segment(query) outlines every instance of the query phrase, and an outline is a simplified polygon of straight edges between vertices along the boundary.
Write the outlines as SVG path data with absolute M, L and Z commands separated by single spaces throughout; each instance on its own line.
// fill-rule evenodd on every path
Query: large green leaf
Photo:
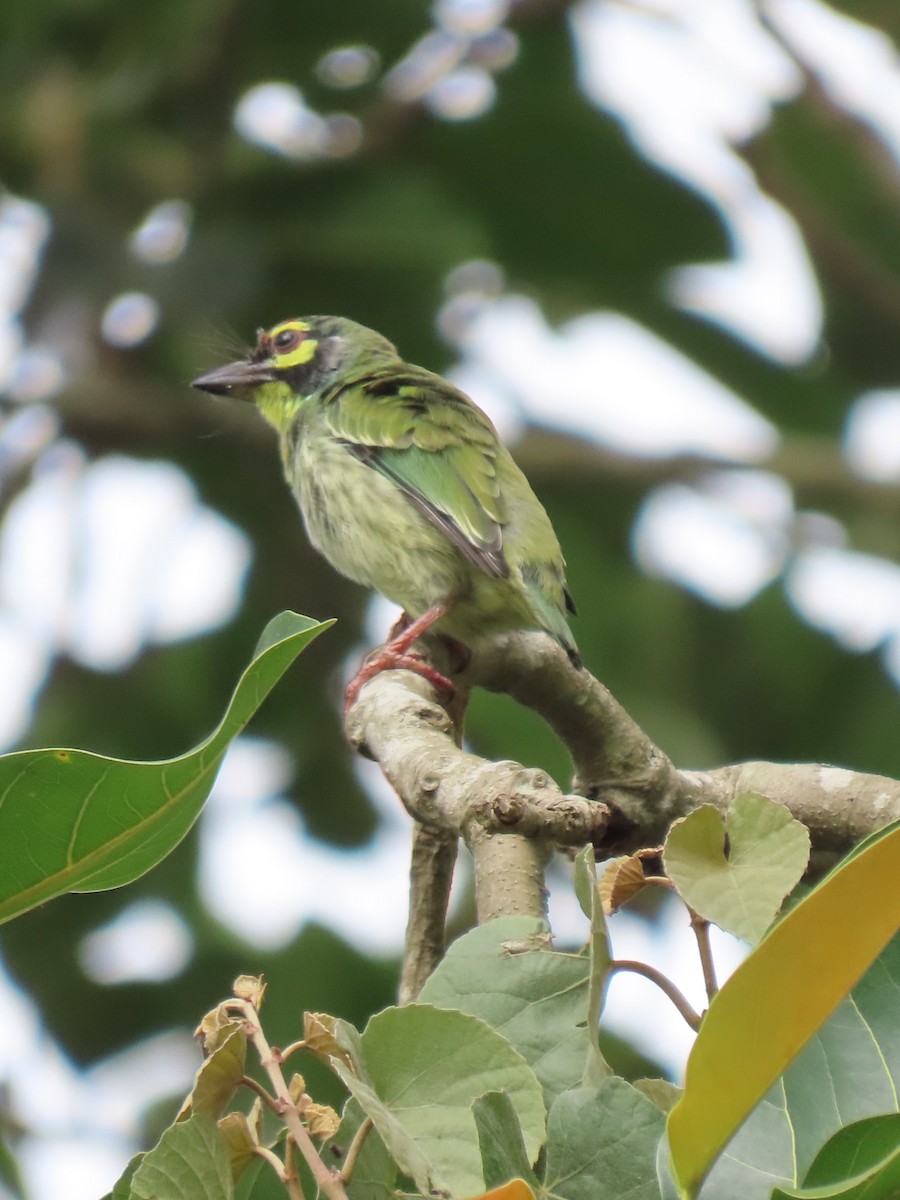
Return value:
M 591 989 L 591 962 L 588 956 L 559 953 L 548 948 L 549 930 L 545 922 L 529 917 L 502 917 L 475 928 L 454 943 L 419 995 L 422 1002 L 474 1014 L 502 1034 L 530 1063 L 543 1087 L 548 1108 L 559 1094 L 579 1084 L 594 1053 L 589 1028 Z
M 232 1200 L 233 1188 L 230 1156 L 226 1142 L 211 1116 L 197 1115 L 167 1128 L 156 1146 L 142 1158 L 130 1181 L 130 1200 Z
M 299 652 L 330 624 L 283 612 L 267 625 L 253 659 L 242 675 L 216 731 L 195 749 L 179 757 L 159 762 L 135 762 L 110 758 L 77 749 L 26 750 L 0 758 L 0 922 L 5 921 L 68 891 L 100 891 L 129 883 L 153 867 L 181 841 L 197 817 L 211 789 L 229 743 L 242 730 Z
M 845 1126 L 897 1110 L 900 1091 L 900 1025 L 895 1017 L 900 1008 L 900 937 L 895 937 L 853 991 L 812 1038 L 723 1151 L 701 1189 L 701 1200 L 730 1200 L 736 1194 L 744 1200 L 768 1200 L 772 1187 L 797 1188 L 825 1144 Z
M 664 1131 L 665 1117 L 653 1103 L 620 1077 L 610 1076 L 596 1088 L 576 1088 L 560 1096 L 548 1115 L 546 1163 L 543 1195 L 550 1200 L 656 1200 L 659 1196 L 656 1171 L 657 1148 Z
M 688 1062 L 684 1094 L 669 1116 L 668 1129 L 674 1172 L 684 1195 L 694 1195 L 721 1149 L 900 927 L 900 827 L 894 826 L 844 862 L 779 923 L 735 973 L 712 1002 Z M 766 1165 L 775 1174 L 779 1157 L 775 1132 L 796 1160 L 805 1150 L 807 1163 L 846 1115 L 852 1093 L 861 1087 L 872 1103 L 874 1082 L 885 1081 L 883 1112 L 897 1105 L 890 1064 L 876 1043 L 883 1034 L 894 1044 L 897 1016 L 882 1002 L 876 1002 L 875 1025 L 862 1016 L 861 1042 L 876 1040 L 872 1061 L 874 1076 L 866 1079 L 858 1061 L 844 1079 L 851 1095 L 829 1100 L 835 1085 L 825 1062 L 817 1094 L 806 1101 L 786 1126 L 777 1113 L 790 1107 L 791 1075 L 784 1080 L 785 1099 L 769 1096 L 769 1105 L 756 1120 L 770 1125 Z M 839 1015 L 821 1034 L 826 1043 L 834 1035 L 848 1052 Z M 896 996 L 896 981 L 876 977 L 870 987 L 885 987 Z M 815 1126 L 812 1148 L 804 1136 L 804 1122 Z M 838 1121 L 821 1136 L 822 1117 Z
M 521 1127 L 527 1157 L 533 1162 L 545 1138 L 545 1113 L 540 1084 L 523 1057 L 485 1022 L 461 1012 L 417 1004 L 383 1011 L 372 1018 L 360 1039 L 342 1022 L 333 1022 L 334 1029 L 347 1035 L 322 1050 L 375 1127 L 395 1161 L 426 1195 L 436 1188 L 458 1198 L 483 1192 L 484 1184 L 473 1103 L 488 1092 L 507 1092 Z

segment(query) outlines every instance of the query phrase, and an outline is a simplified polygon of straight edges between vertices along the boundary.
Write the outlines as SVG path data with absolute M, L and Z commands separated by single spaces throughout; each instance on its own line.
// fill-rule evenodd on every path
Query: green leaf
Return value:
M 894 827 L 841 865 L 776 925 L 752 955 L 738 969 L 713 1000 L 688 1061 L 684 1095 L 670 1115 L 668 1125 L 674 1173 L 684 1195 L 694 1195 L 720 1150 L 806 1043 L 845 996 L 900 926 L 900 828 Z M 825 1075 L 829 1090 L 819 1090 L 819 1107 L 827 1104 L 832 1084 Z M 792 1128 L 789 1133 L 792 1143 L 803 1135 Z M 896 1014 L 883 1013 L 883 1019 L 896 1022 Z
M 612 1076 L 602 1081 L 598 1088 L 577 1088 L 563 1094 L 553 1106 L 548 1117 L 546 1163 L 544 1187 L 547 1200 L 659 1200 L 656 1160 L 658 1146 L 665 1129 L 665 1117 L 654 1104 L 621 1078 Z
M 130 1159 L 124 1171 L 114 1185 L 112 1190 L 104 1196 L 101 1200 L 132 1200 L 131 1181 L 144 1158 L 147 1152 L 141 1151 Z
M 807 1175 L 803 1187 L 798 1189 L 775 1188 L 771 1200 L 827 1200 L 832 1197 L 842 1200 L 895 1200 L 900 1193 L 900 1114 L 893 1113 L 855 1123 L 840 1131 L 823 1148 Z
M 422 990 L 419 1000 L 442 1008 L 459 1010 L 477 1016 L 497 1031 L 529 1062 L 543 1086 L 547 1108 L 559 1094 L 580 1083 L 592 1051 L 588 1025 L 591 995 L 591 965 L 587 957 L 548 950 L 549 927 L 541 920 L 528 917 L 503 917 L 478 926 L 454 942 Z
M 4 845 L 0 872 L 0 923 L 66 892 L 100 891 L 130 883 L 161 861 L 187 834 L 210 792 L 229 742 L 242 730 L 299 652 L 333 622 L 316 622 L 293 613 L 281 613 L 265 628 L 261 644 L 264 648 L 243 673 L 218 728 L 194 750 L 175 759 L 153 762 L 117 760 L 77 749 L 28 750 L 0 757 L 0 844 Z
M 702 916 L 736 936 L 756 944 L 774 920 L 783 901 L 801 877 L 808 863 L 810 843 L 808 831 L 785 807 L 762 796 L 749 793 L 736 797 L 724 819 L 716 808 L 705 804 L 671 826 L 662 855 L 666 872 L 685 902 Z
M 190 1108 L 193 1113 L 201 1113 L 216 1118 L 222 1116 L 230 1102 L 243 1076 L 246 1057 L 247 1035 L 243 1027 L 237 1027 L 228 1034 L 204 1060 L 196 1073 L 193 1087 L 189 1099 Z
M 231 1200 L 233 1193 L 230 1153 L 225 1140 L 220 1134 L 213 1119 L 201 1114 L 169 1127 L 163 1134 L 157 1146 L 146 1154 L 131 1179 L 130 1200 Z
M 472 1107 L 477 1129 L 485 1187 L 494 1188 L 519 1177 L 534 1190 L 538 1185 L 525 1149 L 520 1125 L 509 1096 L 504 1092 L 492 1092 L 477 1098 Z
M 399 1168 L 413 1179 L 423 1195 L 435 1188 L 461 1198 L 484 1191 L 473 1104 L 478 1097 L 494 1090 L 508 1093 L 523 1131 L 526 1154 L 533 1161 L 544 1141 L 545 1115 L 540 1084 L 523 1057 L 483 1021 L 461 1012 L 419 1004 L 384 1010 L 372 1018 L 362 1036 L 359 1057 L 350 1064 L 343 1055 L 330 1056 L 331 1065 L 373 1123 Z
M 256 1159 L 256 1150 L 259 1144 L 255 1131 L 256 1121 L 251 1121 L 242 1111 L 230 1111 L 217 1121 L 218 1132 L 228 1149 L 233 1183 L 237 1183 Z M 257 1104 L 262 1102 L 257 1098 Z

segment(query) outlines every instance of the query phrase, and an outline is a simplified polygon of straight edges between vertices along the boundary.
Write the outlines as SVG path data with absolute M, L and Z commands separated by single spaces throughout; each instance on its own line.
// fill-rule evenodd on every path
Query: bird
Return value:
M 400 667 L 414 670 L 451 697 L 454 685 L 412 650 L 419 638 L 434 629 L 468 659 L 486 637 L 521 630 L 544 631 L 562 647 L 574 669 L 582 664 L 567 618 L 576 610 L 566 582 L 564 557 L 548 515 L 485 413 L 464 393 L 438 374 L 404 361 L 392 343 L 377 332 L 340 315 L 286 319 L 257 334 L 256 346 L 245 358 L 216 368 L 195 379 L 191 386 L 205 393 L 251 401 L 278 433 L 284 475 L 298 503 L 310 542 L 343 576 L 378 592 L 403 610 L 386 644 L 362 666 L 345 691 L 345 713 L 352 708 L 364 683 L 380 671 Z

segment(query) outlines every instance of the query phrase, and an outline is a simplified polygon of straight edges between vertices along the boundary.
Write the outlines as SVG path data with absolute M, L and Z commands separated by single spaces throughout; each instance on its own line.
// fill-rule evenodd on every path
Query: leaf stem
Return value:
M 691 926 L 696 937 L 706 991 L 710 1002 L 716 994 L 718 987 L 709 934 L 710 921 L 688 906 Z
M 367 1116 L 360 1125 L 353 1138 L 347 1153 L 343 1167 L 340 1172 L 340 1177 L 344 1183 L 349 1183 L 365 1141 L 373 1126 L 372 1119 Z
M 290 1044 L 284 1049 L 279 1051 L 279 1056 L 282 1063 L 286 1062 L 288 1058 L 298 1051 L 306 1048 L 306 1039 L 300 1039 Z
M 256 1145 L 253 1149 L 254 1154 L 268 1162 L 275 1172 L 281 1182 L 285 1182 L 285 1168 L 284 1164 L 277 1154 L 267 1147 L 260 1145 Z
M 240 1083 L 249 1088 L 257 1094 L 269 1108 L 276 1112 L 279 1112 L 279 1106 L 276 1100 L 258 1081 L 247 1075 L 241 1077 Z
M 621 971 L 628 971 L 643 976 L 655 984 L 670 1000 L 691 1029 L 698 1032 L 702 1018 L 692 1007 L 683 994 L 670 979 L 655 968 L 642 962 L 633 960 L 613 960 L 610 964 L 610 973 Z

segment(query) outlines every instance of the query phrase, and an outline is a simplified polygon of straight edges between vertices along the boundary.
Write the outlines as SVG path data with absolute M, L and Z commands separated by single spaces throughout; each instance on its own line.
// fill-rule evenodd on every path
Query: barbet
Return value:
M 451 683 L 412 652 L 413 643 L 431 628 L 470 649 L 495 633 L 542 629 L 560 644 L 576 667 L 581 662 L 565 615 L 575 611 L 565 580 L 563 556 L 548 516 L 485 414 L 464 394 L 440 376 L 404 361 L 388 339 L 344 317 L 315 316 L 284 321 L 260 333 L 250 357 L 210 371 L 193 382 L 195 389 L 252 401 L 278 432 L 285 476 L 298 502 L 311 543 L 342 574 L 381 593 L 404 610 L 389 642 L 363 666 L 346 691 L 346 709 L 353 704 L 363 683 L 380 670 L 406 666 L 453 693 Z

